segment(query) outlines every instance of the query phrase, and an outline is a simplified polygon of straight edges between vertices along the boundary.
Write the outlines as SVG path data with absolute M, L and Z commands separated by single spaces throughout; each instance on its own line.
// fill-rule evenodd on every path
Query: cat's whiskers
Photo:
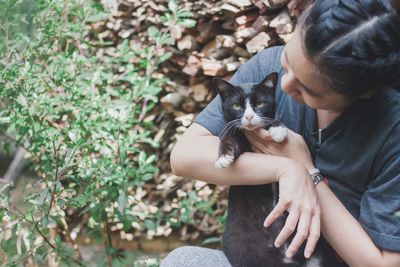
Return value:
M 238 129 L 240 129 L 241 128 L 236 126 L 240 126 L 241 122 L 240 123 L 240 119 L 236 119 L 226 124 L 222 130 L 220 135 L 223 136 L 224 136 L 228 133 L 233 129 L 236 131 Z
M 265 124 L 263 127 L 267 126 L 275 122 L 277 120 L 273 119 L 272 119 L 268 117 L 261 117 L 261 121 L 262 119 L 263 124 Z

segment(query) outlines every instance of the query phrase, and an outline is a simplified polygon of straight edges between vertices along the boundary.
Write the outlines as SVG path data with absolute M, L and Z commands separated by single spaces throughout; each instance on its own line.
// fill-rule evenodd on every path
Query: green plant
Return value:
M 111 57 L 99 56 L 95 52 L 100 49 L 109 49 L 110 43 L 95 39 L 87 24 L 107 17 L 107 11 L 97 2 L 73 0 L 69 1 L 32 1 L 4 0 L 0 2 L 6 8 L 1 10 L 1 30 L 5 37 L 0 43 L 1 55 L 3 59 L 0 63 L 0 134 L 8 140 L 7 144 L 14 143 L 25 148 L 38 179 L 25 183 L 24 206 L 14 207 L 11 198 L 15 191 L 15 185 L 8 184 L 0 186 L 0 215 L 2 227 L 0 234 L 0 245 L 7 253 L 7 262 L 11 265 L 19 265 L 32 260 L 42 265 L 52 260 L 64 265 L 83 265 L 75 238 L 78 233 L 107 244 L 108 265 L 112 265 L 114 258 L 118 258 L 119 252 L 112 245 L 111 232 L 118 231 L 128 239 L 133 239 L 132 231 L 140 231 L 152 236 L 161 235 L 170 230 L 174 217 L 179 216 L 179 206 L 166 214 L 157 207 L 145 202 L 142 188 L 146 184 L 152 182 L 157 173 L 155 150 L 160 146 L 154 139 L 152 111 L 158 101 L 158 95 L 167 81 L 158 71 L 159 65 L 170 57 L 172 53 L 165 53 L 163 47 L 174 44 L 174 40 L 169 33 L 172 25 L 193 26 L 192 13 L 180 10 L 175 1 L 169 1 L 170 12 L 164 15 L 165 28 L 149 27 L 147 44 L 135 49 L 127 39 L 118 44 Z M 186 206 L 195 205 L 195 196 L 189 196 Z M 180 219 L 184 222 L 191 222 L 186 212 Z

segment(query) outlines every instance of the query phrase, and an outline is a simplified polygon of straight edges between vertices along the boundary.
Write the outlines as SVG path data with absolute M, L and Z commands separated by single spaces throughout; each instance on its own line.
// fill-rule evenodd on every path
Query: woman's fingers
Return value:
M 262 128 L 259 128 L 254 130 L 251 132 L 260 139 L 264 141 L 271 141 L 272 139 L 270 134 L 269 131 L 266 130 Z
M 311 210 L 305 210 L 301 213 L 297 229 L 297 230 L 296 234 L 288 248 L 286 254 L 287 257 L 292 257 L 297 251 L 303 243 L 308 237 L 309 233 L 309 229 L 311 220 Z
M 261 142 L 270 141 L 273 139 L 271 137 L 269 131 L 266 130 L 262 128 L 258 128 L 250 131 L 245 131 L 246 133 L 246 135 L 248 135 L 254 138 L 255 138 Z
M 269 226 L 277 220 L 286 210 L 286 204 L 285 206 L 282 202 L 278 202 L 278 203 L 275 207 L 270 213 L 267 217 L 264 222 L 264 227 L 268 227 Z
M 245 133 L 246 137 L 250 136 L 251 138 L 249 140 L 252 145 L 253 146 L 257 148 L 257 150 L 262 151 L 262 149 L 265 145 L 256 135 L 252 135 L 248 133 Z
M 290 210 L 284 226 L 275 241 L 275 247 L 279 247 L 286 242 L 286 241 L 292 234 L 296 229 L 297 222 L 299 221 L 300 212 L 298 208 L 291 208 Z
M 313 218 L 312 216 L 311 222 L 308 239 L 307 238 L 307 243 L 304 252 L 304 257 L 309 258 L 312 254 L 320 237 L 320 213 L 318 212 L 313 214 Z

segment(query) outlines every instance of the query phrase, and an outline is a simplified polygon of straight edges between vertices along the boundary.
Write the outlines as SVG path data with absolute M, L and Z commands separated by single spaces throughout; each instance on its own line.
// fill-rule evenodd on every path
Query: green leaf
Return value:
M 178 6 L 175 0 L 170 0 L 168 4 L 168 6 L 169 10 L 173 12 L 173 13 L 177 13 L 176 12 L 178 8 Z
M 49 191 L 46 189 L 42 191 L 41 191 L 39 195 L 38 203 L 40 206 L 44 204 L 45 201 L 49 195 Z
M 174 54 L 171 52 L 167 52 L 167 53 L 161 56 L 160 57 L 159 59 L 160 63 L 161 63 L 169 59 Z
M 157 225 L 155 221 L 147 219 L 147 220 L 144 221 L 144 226 L 148 229 L 156 232 L 157 230 Z
M 149 35 L 149 37 L 154 39 L 159 33 L 159 29 L 158 31 L 157 27 L 154 26 L 150 26 L 147 31 Z
M 178 23 L 181 25 L 186 28 L 191 28 L 195 26 L 196 24 L 196 20 L 190 19 L 185 19 L 180 22 Z
M 221 242 L 221 238 L 219 237 L 212 237 L 208 238 L 201 242 L 201 245 L 205 245 L 215 243 L 219 243 Z
M 155 174 L 146 173 L 148 174 L 144 174 L 142 177 L 143 182 L 144 181 L 148 181 L 152 179 L 153 179 L 154 175 Z
M 122 192 L 122 194 L 121 192 L 118 198 L 118 209 L 122 214 L 125 208 L 127 203 L 127 199 L 125 193 L 126 192 Z
M 10 117 L 0 117 L 0 124 L 7 124 L 11 122 L 12 121 Z
M 29 106 L 28 105 L 27 99 L 24 95 L 20 94 L 19 95 L 17 98 L 17 102 L 21 105 L 25 107 Z
M 106 20 L 110 15 L 111 14 L 104 12 L 103 12 L 89 16 L 86 20 L 88 22 L 92 23 Z

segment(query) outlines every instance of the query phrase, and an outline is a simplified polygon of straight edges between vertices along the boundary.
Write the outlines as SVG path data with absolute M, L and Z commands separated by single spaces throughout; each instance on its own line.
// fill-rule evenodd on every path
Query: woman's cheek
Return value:
M 304 104 L 305 104 L 310 107 L 316 109 L 320 108 L 321 104 L 320 101 L 319 101 L 315 99 L 310 97 L 304 96 L 303 98 Z

